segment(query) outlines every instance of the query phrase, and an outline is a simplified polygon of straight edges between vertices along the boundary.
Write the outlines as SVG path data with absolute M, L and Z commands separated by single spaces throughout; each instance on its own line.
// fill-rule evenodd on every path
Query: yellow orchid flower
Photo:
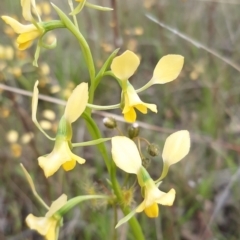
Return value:
M 122 112 L 126 121 L 132 123 L 136 121 L 136 113 L 135 108 L 144 114 L 147 114 L 147 109 L 149 109 L 154 112 L 157 113 L 157 108 L 155 104 L 151 104 L 143 102 L 142 102 L 132 85 L 128 82 L 127 85 L 128 85 L 126 89 L 124 90 L 123 91 L 123 95 L 124 101 L 123 99 L 124 105 L 124 107 Z
M 154 218 L 158 217 L 159 213 L 159 209 L 158 204 L 169 206 L 173 206 L 172 205 L 175 199 L 175 195 L 176 193 L 174 189 L 172 189 L 168 192 L 166 193 L 159 190 L 152 179 L 153 178 L 148 178 L 150 179 L 146 180 L 145 185 L 143 188 L 144 194 L 144 198 L 143 202 L 127 215 L 119 221 L 115 228 L 117 228 L 127 221 L 137 213 L 144 211 L 146 215 L 150 218 Z M 146 170 L 142 167 L 141 169 L 149 176 Z
M 139 89 L 135 90 L 128 80 L 136 71 L 140 63 L 140 61 L 136 54 L 128 50 L 121 55 L 113 59 L 111 66 L 112 73 L 119 79 L 122 87 L 122 105 L 124 106 L 123 111 L 124 117 L 127 122 L 134 122 L 136 119 L 136 115 L 135 108 L 146 115 L 148 107 L 152 112 L 157 112 L 156 104 L 150 104 L 142 102 L 137 93 L 142 91 L 146 89 L 154 84 L 163 84 L 175 80 L 181 71 L 184 63 L 184 58 L 180 55 L 175 55 L 173 54 L 167 55 L 161 58 L 154 69 L 153 76 L 150 81 L 148 81 L 146 85 Z
M 38 98 L 38 87 L 37 89 L 38 82 L 35 83 L 32 104 L 32 118 L 37 127 L 51 140 L 55 140 L 54 150 L 50 154 L 38 158 L 39 165 L 43 170 L 46 177 L 48 177 L 52 175 L 62 166 L 65 171 L 72 170 L 75 166 L 77 161 L 80 165 L 81 164 L 85 163 L 85 159 L 79 157 L 71 152 L 71 148 L 72 128 L 71 124 L 78 119 L 85 109 L 87 104 L 88 98 L 88 87 L 87 83 L 82 83 L 77 86 L 73 91 L 67 102 L 64 114 L 59 123 L 56 139 L 50 138 L 41 128 L 37 121 L 36 117 Z
M 166 205 L 171 206 L 175 198 L 175 190 L 171 189 L 168 193 L 163 192 L 158 189 L 158 183 L 155 183 L 148 173 L 146 169 L 142 165 L 142 161 L 137 147 L 134 142 L 130 139 L 126 137 L 121 136 L 117 136 L 112 138 L 112 156 L 113 160 L 118 167 L 124 171 L 128 173 L 137 174 L 138 182 L 142 189 L 144 194 L 144 200 L 136 209 L 131 212 L 121 220 L 119 222 L 116 227 L 117 227 L 129 220 L 135 213 L 144 211 L 148 217 L 158 217 L 158 204 Z M 189 131 L 183 130 L 175 133 L 169 136 L 166 141 L 163 152 L 163 156 L 164 166 L 167 165 L 168 166 L 167 171 L 171 164 L 173 164 L 179 161 L 186 156 L 189 151 L 190 147 L 190 142 Z M 162 177 L 165 174 L 163 169 Z
M 62 222 L 62 218 L 60 215 L 54 214 L 67 203 L 67 196 L 64 194 L 52 203 L 50 207 L 48 212 L 46 213 L 45 217 L 37 217 L 32 214 L 29 214 L 26 219 L 26 222 L 30 229 L 36 230 L 40 235 L 44 236 L 46 240 L 56 240 L 58 239 L 59 229 L 61 226 Z
M 22 24 L 16 20 L 8 16 L 1 16 L 1 17 L 5 22 L 7 24 L 11 26 L 15 32 L 19 35 L 17 39 L 18 49 L 20 50 L 24 50 L 28 48 L 32 45 L 33 40 L 39 37 L 44 33 L 44 29 L 38 24 L 36 23 L 35 22 L 32 16 L 31 11 L 31 4 L 35 10 L 37 14 L 35 2 L 34 0 L 21 0 L 22 12 L 22 14 L 25 20 L 28 21 L 34 22 L 35 24 L 31 24 L 25 25 Z
M 122 102 L 124 106 L 122 112 L 126 121 L 131 123 L 135 121 L 136 119 L 136 113 L 135 108 L 144 114 L 148 113 L 147 112 L 147 108 L 154 112 L 157 112 L 157 108 L 155 104 L 150 104 L 142 102 L 134 88 L 129 82 L 128 80 L 134 73 L 138 67 L 140 63 L 140 61 L 136 54 L 132 52 L 127 50 L 123 54 L 119 56 L 114 58 L 111 65 L 111 69 L 113 73 L 117 78 L 121 80 L 122 90 Z
M 136 212 L 141 212 L 144 210 L 147 216 L 151 218 L 157 217 L 158 215 L 158 204 L 170 206 L 172 206 L 173 202 L 174 202 L 175 196 L 176 193 L 174 189 L 172 189 L 167 193 L 160 191 L 157 186 L 153 180 L 149 175 L 147 171 L 144 167 L 141 167 L 141 173 L 138 173 L 138 178 L 142 177 L 142 179 L 140 179 L 141 184 L 143 184 L 144 197 L 144 201 L 136 208 Z

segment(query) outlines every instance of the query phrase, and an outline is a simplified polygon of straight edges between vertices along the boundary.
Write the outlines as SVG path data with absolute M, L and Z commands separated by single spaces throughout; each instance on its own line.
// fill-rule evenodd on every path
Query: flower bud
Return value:
M 128 134 L 129 138 L 133 139 L 134 138 L 138 136 L 139 134 L 140 129 L 138 124 L 136 123 L 132 124 L 128 129 Z
M 113 129 L 117 127 L 117 123 L 115 119 L 112 117 L 105 117 L 103 120 L 103 122 L 105 126 L 106 127 L 110 129 Z
M 149 155 L 154 157 L 159 155 L 159 150 L 158 145 L 154 144 L 149 144 L 147 148 L 147 153 L 148 151 Z

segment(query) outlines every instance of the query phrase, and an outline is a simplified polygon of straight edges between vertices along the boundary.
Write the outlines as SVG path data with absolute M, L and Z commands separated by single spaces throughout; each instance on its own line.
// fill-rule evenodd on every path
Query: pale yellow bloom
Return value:
M 174 189 L 172 189 L 167 193 L 160 191 L 152 179 L 153 178 L 151 178 L 146 181 L 144 189 L 144 201 L 137 207 L 136 212 L 141 212 L 144 210 L 147 216 L 153 218 L 158 216 L 158 204 L 169 206 L 172 206 L 173 202 L 174 202 L 175 196 L 176 193 Z
M 153 180 L 149 175 L 145 168 L 141 166 L 141 168 L 138 172 L 138 177 L 140 185 L 141 185 L 144 198 L 143 202 L 135 209 L 119 221 L 117 225 L 116 224 L 116 228 L 118 227 L 129 220 L 136 213 L 144 211 L 147 216 L 151 218 L 155 218 L 158 217 L 159 211 L 158 203 L 159 204 L 168 206 L 172 206 L 173 202 L 174 202 L 176 191 L 173 189 L 166 193 L 159 190 L 157 185 L 155 184 Z
M 72 170 L 75 166 L 77 161 L 80 165 L 81 164 L 85 163 L 85 159 L 79 157 L 71 152 L 71 148 L 72 128 L 71 124 L 78 119 L 85 109 L 88 101 L 88 87 L 87 83 L 81 83 L 74 89 L 72 93 L 67 102 L 64 114 L 59 123 L 58 130 L 53 151 L 49 154 L 38 158 L 39 165 L 43 170 L 47 178 L 52 175 L 62 166 L 65 171 Z M 38 100 L 38 90 L 37 86 L 38 82 L 35 83 L 33 96 L 32 103 L 32 118 L 34 122 L 39 128 L 46 136 L 51 139 L 40 127 L 36 117 Z
M 36 230 L 40 235 L 44 236 L 46 240 L 56 240 L 58 239 L 59 227 L 60 229 L 62 219 L 61 216 L 54 214 L 67 203 L 67 197 L 64 193 L 58 199 L 53 202 L 45 216 L 46 217 L 36 217 L 32 214 L 29 214 L 26 219 L 26 222 L 30 229 Z
M 60 136 L 60 137 L 57 136 L 54 147 L 53 151 L 48 155 L 39 157 L 38 160 L 39 165 L 43 170 L 46 177 L 52 176 L 58 169 L 62 166 L 65 171 L 69 171 L 73 169 L 75 166 L 77 161 L 80 164 L 84 164 L 86 160 L 72 153 L 69 144 L 68 140 L 65 138 Z
M 34 40 L 42 35 L 44 31 L 39 25 L 38 28 L 33 24 L 24 25 L 20 23 L 16 20 L 8 16 L 2 16 L 2 18 L 5 22 L 7 24 L 11 26 L 15 32 L 19 35 L 17 39 L 18 49 L 20 50 L 24 50 L 28 48 L 32 45 L 33 40 Z M 35 6 L 35 1 L 33 0 L 21 0 L 22 12 L 23 16 L 26 21 L 33 21 L 33 20 L 31 12 L 31 5 Z
M 114 58 L 111 65 L 111 69 L 113 73 L 117 78 L 121 80 L 122 84 L 122 97 L 123 109 L 122 113 L 124 114 L 124 117 L 127 122 L 132 122 L 136 121 L 136 113 L 135 109 L 139 110 L 141 113 L 145 114 L 147 113 L 147 109 L 149 109 L 154 112 L 157 112 L 157 108 L 155 104 L 150 104 L 142 102 L 134 88 L 129 82 L 128 79 L 134 74 L 140 63 L 140 61 L 137 55 L 132 52 L 128 50 L 123 53 L 123 54 L 119 56 Z
M 147 109 L 149 109 L 154 112 L 157 113 L 157 107 L 155 104 L 151 104 L 143 102 L 142 102 L 132 85 L 128 82 L 128 86 L 127 86 L 126 90 L 123 90 L 124 106 L 122 113 L 124 114 L 124 117 L 127 122 L 131 122 L 131 123 L 136 121 L 136 117 L 137 117 L 135 109 L 139 110 L 141 113 L 146 114 L 147 114 Z

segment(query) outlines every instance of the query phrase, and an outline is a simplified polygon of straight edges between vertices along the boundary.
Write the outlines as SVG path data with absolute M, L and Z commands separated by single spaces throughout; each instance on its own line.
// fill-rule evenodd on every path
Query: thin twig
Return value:
M 230 59 L 220 54 L 215 50 L 210 48 L 194 39 L 182 33 L 178 30 L 173 28 L 162 22 L 156 19 L 156 18 L 149 14 L 146 14 L 146 17 L 160 26 L 168 30 L 176 35 L 192 44 L 196 47 L 200 49 L 202 49 L 213 55 L 229 65 L 235 69 L 240 72 L 240 66 L 236 63 L 234 62 Z

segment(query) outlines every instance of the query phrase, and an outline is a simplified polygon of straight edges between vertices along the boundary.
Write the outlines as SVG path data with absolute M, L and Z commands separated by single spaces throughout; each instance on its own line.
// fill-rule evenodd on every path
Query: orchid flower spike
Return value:
M 48 177 L 52 175 L 62 166 L 65 171 L 72 170 L 75 166 L 77 161 L 80 164 L 86 163 L 84 159 L 76 155 L 71 152 L 72 126 L 70 125 L 78 119 L 85 109 L 88 101 L 88 87 L 87 83 L 82 83 L 77 86 L 73 91 L 67 102 L 64 114 L 61 119 L 59 123 L 56 139 L 51 138 L 46 134 L 37 121 L 36 117 L 38 98 L 38 90 L 37 88 L 38 82 L 35 83 L 32 104 L 32 118 L 34 122 L 37 126 L 46 136 L 52 140 L 55 140 L 54 148 L 50 154 L 43 156 L 38 158 L 39 165 L 43 170 L 46 177 Z
M 0 17 L 5 21 L 5 23 L 11 26 L 15 32 L 19 35 L 17 39 L 18 49 L 20 50 L 24 50 L 30 47 L 35 39 L 39 37 L 44 33 L 44 29 L 39 22 L 37 24 L 32 15 L 31 9 L 33 8 L 38 16 L 40 22 L 40 18 L 38 14 L 35 2 L 35 0 L 21 0 L 22 13 L 23 17 L 26 21 L 28 21 L 32 22 L 32 24 L 24 25 L 19 22 L 13 18 L 12 18 L 8 16 L 4 16 Z
M 146 114 L 148 109 L 156 113 L 157 112 L 157 108 L 155 104 L 150 104 L 142 102 L 134 88 L 129 82 L 128 80 L 134 73 L 138 67 L 140 63 L 140 61 L 137 55 L 132 52 L 127 50 L 123 54 L 119 56 L 114 58 L 111 65 L 111 69 L 114 75 L 121 81 L 122 91 L 122 100 L 123 110 L 122 112 L 126 121 L 131 123 L 136 121 L 136 113 L 135 109 L 139 110 L 141 113 Z

